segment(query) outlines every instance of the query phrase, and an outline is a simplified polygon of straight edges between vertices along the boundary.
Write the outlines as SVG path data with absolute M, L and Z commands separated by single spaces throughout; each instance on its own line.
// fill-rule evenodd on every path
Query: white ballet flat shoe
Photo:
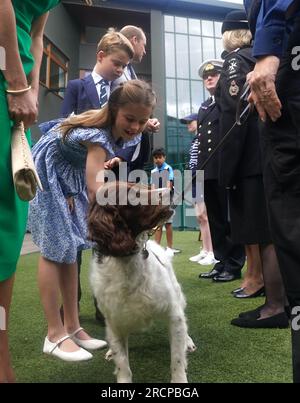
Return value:
M 46 354 L 52 355 L 62 360 L 72 362 L 85 361 L 90 359 L 93 357 L 91 353 L 82 348 L 73 352 L 66 352 L 60 349 L 59 346 L 62 342 L 71 337 L 68 335 L 63 337 L 56 342 L 52 342 L 46 337 L 44 342 L 43 351 Z
M 209 252 L 205 250 L 201 250 L 199 254 L 196 255 L 189 258 L 190 261 L 193 262 L 198 262 L 202 259 L 206 257 L 208 253 Z
M 210 265 L 214 264 L 218 262 L 215 258 L 213 252 L 208 252 L 206 256 L 198 261 L 198 264 L 203 265 Z
M 107 347 L 107 342 L 103 340 L 91 338 L 92 339 L 83 340 L 76 337 L 76 334 L 84 328 L 81 327 L 79 328 L 71 334 L 69 335 L 72 340 L 78 345 L 83 348 L 89 350 L 94 350 L 101 349 Z

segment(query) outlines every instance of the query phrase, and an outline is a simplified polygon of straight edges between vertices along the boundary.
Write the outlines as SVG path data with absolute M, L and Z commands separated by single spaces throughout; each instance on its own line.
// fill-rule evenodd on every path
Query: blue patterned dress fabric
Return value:
M 42 256 L 53 261 L 63 263 L 72 263 L 76 261 L 77 251 L 87 249 L 93 245 L 87 240 L 87 215 L 89 203 L 87 195 L 85 172 L 87 149 L 81 142 L 86 142 L 98 144 L 106 151 L 107 160 L 113 157 L 120 149 L 135 145 L 140 142 L 141 135 L 127 142 L 115 141 L 109 130 L 94 128 L 75 128 L 69 134 L 67 138 L 63 143 L 59 127 L 63 119 L 43 123 L 40 127 L 43 134 L 32 150 L 35 164 L 43 186 L 44 192 L 38 190 L 36 196 L 30 203 L 29 220 L 28 227 L 31 231 L 34 243 L 40 248 Z M 75 208 L 71 213 L 65 199 L 70 196 L 74 196 Z

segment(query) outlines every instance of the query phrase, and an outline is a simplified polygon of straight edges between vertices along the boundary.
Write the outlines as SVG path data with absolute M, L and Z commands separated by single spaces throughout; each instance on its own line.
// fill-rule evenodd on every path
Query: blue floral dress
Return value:
M 39 125 L 43 135 L 32 150 L 35 164 L 43 186 L 44 192 L 38 190 L 35 198 L 30 202 L 29 219 L 29 227 L 35 244 L 40 248 L 42 256 L 53 261 L 63 263 L 75 263 L 78 251 L 90 248 L 91 244 L 87 239 L 87 214 L 89 203 L 87 196 L 85 170 L 87 154 L 87 148 L 82 142 L 96 143 L 105 150 L 107 155 L 107 160 L 115 156 L 116 152 L 123 148 L 135 145 L 140 141 L 141 135 L 127 142 L 116 142 L 108 129 L 88 128 L 75 128 L 68 135 L 65 141 L 62 141 L 62 136 L 59 128 L 62 121 L 61 119 Z M 66 198 L 74 195 L 74 210 L 70 213 Z

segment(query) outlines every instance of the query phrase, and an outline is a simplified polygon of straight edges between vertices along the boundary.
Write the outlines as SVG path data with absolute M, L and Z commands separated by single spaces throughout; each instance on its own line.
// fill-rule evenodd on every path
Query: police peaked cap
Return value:
M 180 118 L 180 122 L 183 124 L 186 124 L 196 120 L 196 122 L 198 118 L 198 114 L 197 113 L 193 113 L 189 115 L 188 115 L 181 119 Z
M 214 72 L 220 73 L 222 69 L 223 64 L 223 60 L 219 59 L 211 59 L 204 61 L 200 66 L 198 72 L 199 75 L 202 79 L 205 72 L 206 73 L 212 73 L 210 72 L 216 73 Z
M 226 31 L 231 31 L 240 29 L 244 29 L 249 30 L 249 26 L 246 13 L 244 11 L 240 11 L 236 10 L 237 11 L 232 11 L 230 12 L 226 15 L 222 25 L 222 29 L 221 30 L 222 34 Z

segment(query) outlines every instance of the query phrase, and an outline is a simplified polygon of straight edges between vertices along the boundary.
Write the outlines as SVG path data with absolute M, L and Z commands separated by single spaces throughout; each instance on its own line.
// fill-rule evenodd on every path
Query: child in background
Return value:
M 172 167 L 166 163 L 166 154 L 164 148 L 156 148 L 152 153 L 154 163 L 156 167 L 151 170 L 151 179 L 152 187 L 154 187 L 155 180 L 154 179 L 155 176 L 160 174 L 164 171 L 168 171 L 168 177 L 167 184 L 161 183 L 157 183 L 158 187 L 166 187 L 170 188 L 171 192 L 171 197 L 173 192 L 174 177 L 174 173 Z M 173 214 L 167 223 L 165 223 L 166 233 L 167 246 L 166 250 L 168 255 L 172 256 L 176 253 L 180 253 L 182 251 L 173 248 L 173 227 L 172 229 L 173 218 L 175 214 L 175 208 Z M 160 244 L 162 236 L 162 226 L 156 230 L 155 235 L 155 241 Z M 163 178 L 159 178 L 159 182 L 162 182 Z
M 101 185 L 99 178 L 102 171 L 104 180 L 104 162 L 113 157 L 119 149 L 137 144 L 140 140 L 140 135 L 152 113 L 156 102 L 156 97 L 149 85 L 139 80 L 133 80 L 125 83 L 112 93 L 106 106 L 99 110 L 91 110 L 77 116 L 72 116 L 65 120 L 48 122 L 41 126 L 44 134 L 32 150 L 35 162 L 44 190 L 43 192 L 39 191 L 30 205 L 29 221 L 33 239 L 41 251 L 38 277 L 41 299 L 48 324 L 48 333 L 44 343 L 43 352 L 67 361 L 83 361 L 93 357 L 86 349 L 94 350 L 106 346 L 106 342 L 92 338 L 80 327 L 78 314 L 77 295 L 78 280 L 76 259 L 78 251 L 92 247 L 87 240 L 87 214 L 89 203 L 95 199 L 97 191 Z M 64 310 L 64 326 L 60 314 L 60 293 L 62 297 Z M 77 205 L 75 196 L 80 196 L 80 203 Z

